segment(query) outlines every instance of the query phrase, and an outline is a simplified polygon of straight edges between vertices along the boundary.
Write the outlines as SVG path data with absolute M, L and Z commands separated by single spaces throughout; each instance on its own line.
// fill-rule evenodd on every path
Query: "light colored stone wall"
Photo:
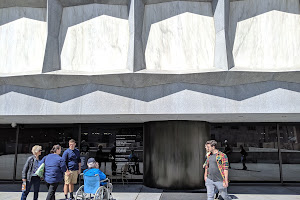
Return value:
M 116 70 L 127 70 L 127 55 L 129 38 L 128 15 L 127 6 L 113 5 L 90 4 L 88 5 L 69 7 L 65 7 L 63 11 L 59 37 L 59 43 L 61 54 L 61 67 L 63 71 L 74 71 L 74 73 L 89 72 L 99 73 Z
M 143 28 L 143 44 L 145 51 L 146 69 L 152 71 L 170 71 L 174 72 L 187 71 L 193 71 L 212 70 L 213 66 L 215 38 L 215 34 L 211 2 L 191 2 L 176 1 L 172 2 L 146 5 L 145 10 Z
M 35 73 L 41 73 L 42 69 L 47 35 L 46 12 L 46 8 L 15 7 L 8 8 L 4 8 L 0 9 L 0 75 L 28 74 Z
M 234 1 L 230 3 L 230 41 L 233 48 L 233 54 L 235 66 L 233 70 L 266 71 L 277 71 L 300 70 L 300 61 L 299 57 L 300 47 L 300 9 L 299 0 L 246 0 L 242 1 Z

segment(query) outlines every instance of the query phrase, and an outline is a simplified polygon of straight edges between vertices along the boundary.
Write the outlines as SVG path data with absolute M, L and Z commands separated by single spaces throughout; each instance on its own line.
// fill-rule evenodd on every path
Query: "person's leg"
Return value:
M 217 187 L 218 191 L 219 191 L 219 195 L 225 200 L 232 200 L 230 196 L 229 196 L 227 192 L 227 188 L 224 188 L 223 183 L 224 182 L 214 182 L 216 187 Z
M 214 187 L 215 187 L 213 183 L 213 181 L 208 178 L 207 178 L 205 183 L 207 190 L 207 200 L 214 200 Z
M 70 183 L 69 185 L 70 199 L 71 199 L 75 198 L 73 196 L 74 187 L 74 184 Z
M 26 200 L 27 197 L 30 191 L 32 183 L 32 181 L 28 182 L 30 181 L 26 181 L 26 190 L 22 192 L 21 200 Z
M 48 188 L 48 194 L 46 200 L 55 200 L 55 193 L 59 183 L 55 183 L 51 184 L 47 184 Z
M 70 178 L 71 175 L 66 175 L 66 174 L 65 172 L 64 181 L 64 192 L 66 200 L 68 197 L 68 192 L 69 188 Z
M 74 184 L 77 184 L 78 175 L 78 171 L 73 171 L 72 174 L 71 182 L 69 186 L 70 196 L 70 198 L 74 199 L 72 198 L 74 198 L 73 194 L 74 190 Z
M 215 197 L 215 199 L 218 199 L 219 197 L 219 192 L 216 186 L 214 189 Z
M 242 160 L 243 166 L 243 170 L 247 170 L 246 163 L 245 165 L 246 161 L 246 157 L 244 155 Z
M 35 176 L 31 178 L 33 179 L 32 180 L 34 188 L 34 200 L 37 200 L 38 199 L 38 195 L 40 186 L 40 178 L 36 176 Z

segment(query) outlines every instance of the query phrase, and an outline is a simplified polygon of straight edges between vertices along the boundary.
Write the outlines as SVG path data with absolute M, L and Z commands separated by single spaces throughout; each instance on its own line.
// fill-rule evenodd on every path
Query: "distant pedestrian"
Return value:
M 28 194 L 29 194 L 32 184 L 34 187 L 34 195 L 33 199 L 36 200 L 38 199 L 38 196 L 40 184 L 40 177 L 36 175 L 35 174 L 39 166 L 39 156 L 41 155 L 42 147 L 38 145 L 36 145 L 32 147 L 32 153 L 33 155 L 29 157 L 28 158 L 23 168 L 22 173 L 22 181 L 25 182 L 26 182 L 26 186 L 25 191 L 22 192 L 21 200 L 26 200 Z
M 232 150 L 230 146 L 231 145 L 229 145 L 227 140 L 225 140 L 224 143 L 225 143 L 225 147 L 224 152 L 227 156 L 228 157 L 229 169 L 231 168 L 230 164 L 231 158 L 230 160 L 231 156 Z
M 240 150 L 241 156 L 241 161 L 243 164 L 243 170 L 247 170 L 246 163 L 245 165 L 247 158 L 248 154 L 243 147 L 243 145 L 240 145 L 240 148 L 241 152 Z
M 95 160 L 97 160 L 95 161 L 99 163 L 99 168 L 101 168 L 101 164 L 103 159 L 103 147 L 104 146 L 100 145 L 98 147 L 98 151 L 97 149 Z
M 49 155 L 45 156 L 42 160 L 41 163 L 45 163 L 45 174 L 44 178 L 47 184 L 48 190 L 48 194 L 46 200 L 55 200 L 55 193 L 57 188 L 59 184 L 63 179 L 63 175 L 66 170 L 66 167 L 64 159 L 60 156 L 61 152 L 61 146 L 59 145 L 54 145 L 51 150 Z
M 207 190 L 207 200 L 213 200 L 214 198 L 215 188 L 217 188 L 219 192 L 219 195 L 225 200 L 231 200 L 231 197 L 227 194 L 228 180 L 228 159 L 226 155 L 217 149 L 216 148 L 217 143 L 215 140 L 211 140 L 206 142 L 207 148 L 210 153 L 207 158 L 205 162 L 205 170 L 204 177 L 205 183 Z
M 70 198 L 71 200 L 74 199 L 73 193 L 74 189 L 74 185 L 75 183 L 76 185 L 78 176 L 81 172 L 81 163 L 80 154 L 79 150 L 75 148 L 76 144 L 75 140 L 74 139 L 70 139 L 72 140 L 69 140 L 69 147 L 68 149 L 64 151 L 63 156 L 62 156 L 65 161 L 67 169 L 67 170 L 65 173 L 65 177 L 64 192 L 66 200 L 68 199 L 68 190 L 70 193 Z

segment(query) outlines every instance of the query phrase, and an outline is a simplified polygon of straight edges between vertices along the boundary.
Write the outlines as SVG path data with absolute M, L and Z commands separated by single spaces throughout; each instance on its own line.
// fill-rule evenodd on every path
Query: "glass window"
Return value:
M 297 125 L 280 125 L 280 144 L 282 159 L 282 165 L 283 181 L 289 182 L 290 181 L 299 181 L 300 179 L 300 125 L 295 124 Z
M 16 180 L 21 179 L 22 170 L 25 163 L 28 157 L 32 155 L 31 149 L 34 145 L 38 145 L 42 146 L 43 151 L 40 159 L 46 155 L 48 155 L 53 145 L 58 144 L 62 146 L 63 150 L 68 148 L 68 140 L 73 139 L 78 140 L 78 126 L 68 125 L 21 125 L 20 128 L 18 147 L 18 156 L 17 163 Z
M 261 124 L 211 124 L 211 138 L 215 139 L 218 143 L 218 149 L 227 154 L 230 163 L 229 178 L 232 181 L 252 181 L 256 182 L 261 181 L 280 181 L 278 147 L 276 125 L 268 124 L 267 125 Z
M 0 174 L 1 180 L 11 180 L 13 179 L 14 169 L 15 147 L 16 141 L 16 128 L 4 128 L 0 127 Z
M 105 174 L 110 175 L 113 180 L 116 173 L 121 171 L 121 169 L 125 164 L 129 164 L 130 179 L 137 179 L 142 180 L 143 156 L 143 129 L 142 125 L 138 124 L 112 124 L 108 125 L 102 124 L 83 124 L 81 131 L 81 144 L 80 148 L 81 152 L 82 167 L 83 169 L 87 168 L 86 164 L 87 158 L 94 157 L 99 164 L 100 168 Z

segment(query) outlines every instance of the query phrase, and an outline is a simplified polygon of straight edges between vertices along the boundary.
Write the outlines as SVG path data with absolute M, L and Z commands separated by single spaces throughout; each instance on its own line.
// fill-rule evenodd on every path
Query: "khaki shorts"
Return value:
M 66 184 L 76 184 L 77 182 L 78 175 L 78 171 L 69 171 L 70 173 L 70 175 L 66 175 L 66 172 L 64 177 L 65 183 Z

